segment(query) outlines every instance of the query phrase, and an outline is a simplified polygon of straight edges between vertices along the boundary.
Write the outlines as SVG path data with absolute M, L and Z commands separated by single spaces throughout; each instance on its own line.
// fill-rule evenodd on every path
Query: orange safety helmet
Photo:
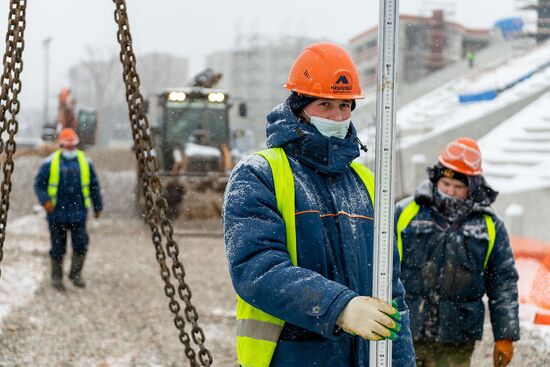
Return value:
M 69 88 L 65 87 L 63 87 L 60 92 L 59 95 L 59 99 L 60 103 L 65 103 L 69 97 L 70 93 L 71 93 Z
M 345 49 L 340 46 L 329 43 L 316 43 L 305 48 L 295 61 L 289 73 L 288 80 L 284 85 L 284 87 L 297 93 L 315 97 L 331 99 L 359 99 L 364 98 L 360 83 L 358 71 L 353 61 Z
M 58 143 L 63 146 L 74 146 L 78 145 L 79 141 L 79 138 L 77 134 L 74 129 L 70 128 L 66 128 L 60 131 L 58 138 Z
M 460 137 L 449 143 L 441 153 L 438 159 L 442 165 L 455 171 L 466 175 L 477 176 L 482 174 L 482 156 L 478 145 L 475 140 L 465 137 Z

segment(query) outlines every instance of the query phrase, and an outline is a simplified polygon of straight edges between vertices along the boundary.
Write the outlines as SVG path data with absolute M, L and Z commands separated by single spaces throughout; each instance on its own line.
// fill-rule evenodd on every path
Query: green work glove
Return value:
M 401 315 L 397 308 L 398 307 L 397 300 L 393 299 L 391 303 L 392 306 L 395 311 L 394 313 L 387 315 L 389 316 L 393 319 L 396 325 L 395 327 L 390 329 L 391 333 L 390 336 L 385 338 L 394 341 L 397 339 L 397 334 L 401 331 L 402 327 L 400 322 L 401 320 Z

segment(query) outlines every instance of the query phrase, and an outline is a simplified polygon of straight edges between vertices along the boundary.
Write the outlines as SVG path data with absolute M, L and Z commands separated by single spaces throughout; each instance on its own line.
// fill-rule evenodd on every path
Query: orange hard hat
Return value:
M 360 83 L 358 71 L 352 59 L 345 49 L 340 46 L 329 43 L 316 43 L 305 48 L 295 61 L 289 73 L 288 80 L 284 85 L 284 87 L 297 93 L 321 98 L 334 99 L 355 99 L 364 98 Z
M 478 145 L 475 140 L 465 137 L 459 137 L 448 144 L 439 156 L 438 160 L 442 165 L 455 171 L 466 175 L 475 176 L 482 174 L 482 156 Z
M 74 129 L 70 128 L 64 128 L 59 134 L 58 139 L 58 143 L 63 146 L 74 146 L 78 145 L 79 141 L 79 138 L 77 134 Z
M 65 102 L 68 98 L 70 94 L 71 93 L 69 88 L 65 87 L 63 87 L 60 92 L 59 96 L 59 100 L 62 102 Z

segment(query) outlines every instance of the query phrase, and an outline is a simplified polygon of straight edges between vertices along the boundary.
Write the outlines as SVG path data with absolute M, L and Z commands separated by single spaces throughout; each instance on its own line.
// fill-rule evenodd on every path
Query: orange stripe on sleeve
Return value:
M 319 213 L 320 215 L 320 211 L 316 210 L 306 210 L 308 211 L 297 212 L 296 211 L 295 216 L 303 214 L 314 213 Z
M 335 217 L 339 215 L 344 215 L 351 218 L 357 218 L 364 219 L 373 220 L 373 218 L 368 216 L 358 215 L 354 215 L 343 211 L 337 212 L 339 213 L 325 214 L 320 214 L 320 211 L 316 210 L 306 210 L 308 211 L 296 212 L 295 215 L 296 216 L 304 214 L 315 213 L 319 214 L 321 218 L 330 217 Z
M 373 220 L 373 218 L 368 216 L 358 215 L 356 215 L 350 214 L 346 212 L 341 211 L 337 213 L 339 214 L 337 215 L 345 215 L 351 218 L 359 218 Z

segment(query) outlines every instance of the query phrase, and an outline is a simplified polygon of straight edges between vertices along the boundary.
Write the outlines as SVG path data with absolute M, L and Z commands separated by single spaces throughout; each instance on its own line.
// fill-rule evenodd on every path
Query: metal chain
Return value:
M 11 0 L 8 21 L 8 28 L 6 36 L 6 49 L 3 58 L 3 63 L 4 67 L 0 82 L 1 83 L 0 98 L 0 154 L 5 152 L 5 160 L 2 165 L 3 179 L 0 185 L 0 263 L 3 258 L 3 246 L 6 235 L 6 230 L 9 205 L 9 197 L 12 187 L 11 177 L 15 167 L 13 157 L 16 150 L 15 135 L 18 130 L 18 122 L 16 116 L 20 110 L 20 104 L 18 96 L 22 88 L 20 77 L 23 67 L 22 55 L 24 47 L 24 32 L 26 25 L 25 15 L 26 13 L 26 0 Z M 7 131 L 8 137 L 5 143 L 3 139 L 2 134 Z M 9 112 L 9 118 L 5 115 Z
M 166 200 L 162 196 L 162 186 L 157 173 L 157 165 L 156 160 L 152 152 L 153 146 L 148 130 L 149 125 L 144 109 L 144 99 L 140 92 L 140 81 L 136 68 L 136 59 L 133 50 L 125 0 L 113 0 L 116 6 L 115 14 L 115 20 L 118 26 L 117 37 L 121 47 L 120 58 L 123 68 L 123 78 L 125 86 L 136 156 L 138 163 L 138 174 L 145 199 L 147 219 L 152 232 L 152 238 L 156 253 L 156 257 L 161 269 L 160 273 L 165 285 L 165 292 L 169 300 L 169 307 L 174 316 L 174 323 L 179 332 L 179 338 L 185 347 L 185 353 L 190 361 L 191 366 L 198 366 L 196 359 L 196 354 L 190 343 L 190 338 L 199 348 L 198 358 L 202 366 L 211 366 L 213 360 L 210 352 L 205 346 L 205 334 L 198 324 L 199 315 L 191 302 L 191 291 L 185 280 L 185 269 L 178 258 L 179 248 L 173 237 L 173 227 L 166 214 L 168 208 Z M 170 280 L 170 273 L 166 260 L 166 253 L 170 257 L 172 264 L 171 268 L 173 276 L 178 280 L 177 294 L 185 304 L 185 319 L 181 316 L 181 307 L 176 297 L 176 291 Z M 191 338 L 185 330 L 185 323 L 186 319 L 192 326 Z

